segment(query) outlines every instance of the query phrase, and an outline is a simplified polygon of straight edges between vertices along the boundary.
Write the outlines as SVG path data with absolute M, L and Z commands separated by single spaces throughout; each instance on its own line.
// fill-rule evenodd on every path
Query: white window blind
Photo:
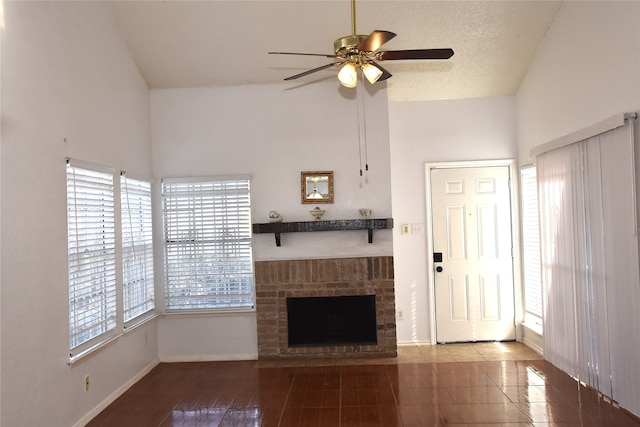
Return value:
M 72 352 L 80 346 L 87 347 L 93 342 L 103 338 L 116 327 L 116 282 L 115 259 L 114 182 L 113 174 L 75 167 L 67 163 L 68 254 L 69 290 L 70 347 Z
M 238 309 L 253 308 L 253 272 L 251 248 L 250 181 L 246 177 L 183 179 L 163 179 L 163 202 L 165 250 L 165 294 L 166 308 L 170 310 L 199 309 Z
M 522 228 L 523 256 L 523 272 L 525 316 L 525 322 L 542 327 L 542 316 L 543 312 L 542 303 L 543 296 L 542 291 L 540 257 L 540 241 L 536 168 L 534 166 L 521 169 L 521 196 Z
M 154 309 L 153 245 L 152 240 L 152 218 L 151 183 L 128 178 L 122 173 L 120 182 L 121 188 L 122 241 L 123 273 L 123 292 L 124 322 L 128 322 Z

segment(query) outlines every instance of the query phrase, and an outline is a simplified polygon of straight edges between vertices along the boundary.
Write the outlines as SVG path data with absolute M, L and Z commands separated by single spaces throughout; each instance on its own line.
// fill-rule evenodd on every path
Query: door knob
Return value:
M 443 267 L 441 266 L 437 266 L 436 269 L 437 272 L 441 272 L 443 271 Z

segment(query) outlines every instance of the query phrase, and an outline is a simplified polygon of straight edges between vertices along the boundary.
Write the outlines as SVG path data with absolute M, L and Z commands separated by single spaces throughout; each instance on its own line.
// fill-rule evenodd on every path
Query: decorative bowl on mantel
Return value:
M 312 210 L 309 211 L 316 221 L 320 221 L 321 219 L 321 218 L 325 212 L 325 210 L 321 209 L 318 207 L 317 207 Z
M 372 210 L 367 208 L 360 208 L 359 210 L 359 214 L 360 218 L 364 219 L 368 219 L 372 217 Z
M 281 214 L 274 210 L 271 210 L 268 215 L 268 219 L 270 223 L 279 223 L 283 221 L 283 217 Z

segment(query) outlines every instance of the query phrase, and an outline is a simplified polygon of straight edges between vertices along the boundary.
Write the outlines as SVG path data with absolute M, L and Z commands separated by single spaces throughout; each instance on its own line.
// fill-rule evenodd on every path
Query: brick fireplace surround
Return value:
M 256 299 L 258 338 L 258 359 L 320 357 L 324 358 L 371 357 L 397 357 L 393 259 L 390 255 L 378 257 L 259 261 L 255 262 Z M 376 307 L 377 345 L 342 345 L 295 347 L 288 347 L 287 310 L 287 298 L 338 296 L 354 296 L 357 295 L 375 295 Z

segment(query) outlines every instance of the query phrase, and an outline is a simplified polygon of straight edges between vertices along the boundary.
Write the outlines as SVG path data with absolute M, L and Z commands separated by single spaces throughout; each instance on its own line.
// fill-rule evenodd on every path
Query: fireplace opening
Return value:
M 288 330 L 288 343 L 290 347 L 297 346 L 355 345 L 377 345 L 376 312 L 375 295 L 358 296 L 314 297 L 287 298 Z

